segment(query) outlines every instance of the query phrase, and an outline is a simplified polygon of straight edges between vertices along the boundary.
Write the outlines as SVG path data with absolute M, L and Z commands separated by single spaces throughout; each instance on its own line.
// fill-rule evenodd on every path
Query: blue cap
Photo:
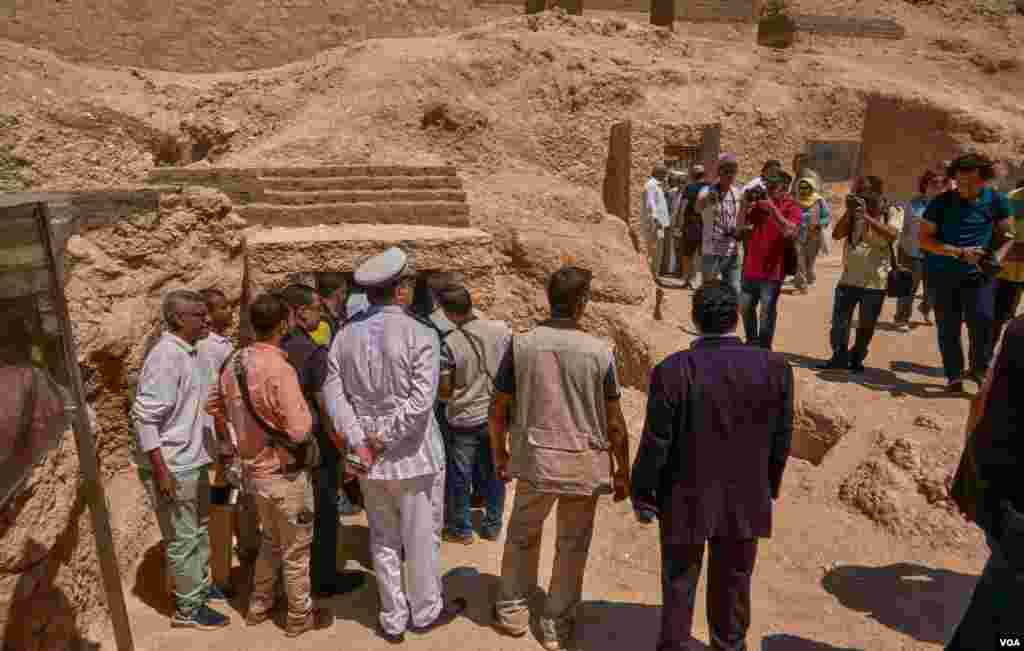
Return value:
M 382 253 L 368 259 L 355 271 L 354 278 L 355 283 L 365 288 L 379 288 L 397 285 L 408 262 L 408 256 L 403 250 L 397 247 L 392 247 Z

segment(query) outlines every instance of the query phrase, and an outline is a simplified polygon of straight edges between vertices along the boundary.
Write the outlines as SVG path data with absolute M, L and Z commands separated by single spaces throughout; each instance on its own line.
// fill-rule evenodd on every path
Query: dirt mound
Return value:
M 393 36 L 466 25 L 473 4 L 462 0 L 394 0 L 365 2 L 305 0 L 231 0 L 224 2 L 189 0 L 172 5 L 151 0 L 118 0 L 103 3 L 100 11 L 91 3 L 60 3 L 42 4 L 28 0 L 13 0 L 13 15 L 0 22 L 0 38 L 49 49 L 72 61 L 104 66 L 125 65 L 186 72 L 219 72 L 273 67 L 314 55 L 322 50 L 368 38 Z
M 922 444 L 912 435 L 891 437 L 878 431 L 871 454 L 840 485 L 839 500 L 863 514 L 887 531 L 898 536 L 921 538 L 933 546 L 957 548 L 978 538 L 977 530 L 964 520 L 949 497 L 948 491 L 959 457 L 959 447 L 955 445 Z M 928 419 L 921 422 L 925 429 L 932 430 L 935 421 Z

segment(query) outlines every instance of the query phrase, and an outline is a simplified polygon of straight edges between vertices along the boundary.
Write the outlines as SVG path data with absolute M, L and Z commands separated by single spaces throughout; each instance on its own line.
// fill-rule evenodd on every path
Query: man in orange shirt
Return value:
M 300 466 L 283 439 L 297 445 L 311 440 L 312 418 L 296 374 L 279 344 L 290 328 L 289 306 L 276 294 L 264 294 L 256 299 L 250 308 L 250 318 L 257 342 L 235 354 L 227 363 L 210 398 L 209 410 L 220 433 L 230 421 L 238 436 L 238 453 L 241 457 L 244 475 L 254 493 L 263 532 L 263 542 L 255 565 L 253 589 L 246 621 L 248 625 L 257 625 L 268 620 L 273 606 L 278 569 L 282 564 L 288 607 L 286 634 L 293 638 L 311 630 L 330 627 L 332 619 L 329 614 L 312 606 L 309 568 L 314 522 L 314 498 L 309 469 Z M 245 387 L 239 387 L 238 372 L 245 380 Z

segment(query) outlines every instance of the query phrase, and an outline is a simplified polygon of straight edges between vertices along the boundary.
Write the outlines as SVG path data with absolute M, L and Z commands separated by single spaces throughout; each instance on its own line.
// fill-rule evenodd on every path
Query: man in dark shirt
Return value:
M 698 259 L 702 242 L 703 227 L 701 215 L 696 211 L 696 202 L 701 191 L 707 186 L 704 167 L 698 164 L 693 166 L 690 171 L 691 182 L 685 187 L 680 201 L 676 205 L 673 223 L 682 223 L 682 232 L 676 240 L 677 248 L 677 256 L 680 261 L 680 268 L 684 281 L 684 287 L 692 289 L 698 269 Z
M 735 334 L 739 318 L 739 298 L 732 286 L 713 283 L 702 286 L 694 296 L 693 318 L 702 335 L 689 350 L 672 354 L 652 371 L 644 430 L 632 472 L 632 501 L 638 519 L 645 524 L 659 518 L 662 561 L 663 607 L 659 651 L 685 651 L 693 648 L 692 626 L 696 595 L 706 542 L 710 548 L 707 609 L 713 651 L 746 651 L 746 636 L 751 620 L 751 581 L 759 539 L 771 535 L 773 500 L 777 499 L 791 444 L 793 425 L 793 370 L 781 354 L 744 344 Z
M 311 335 L 319 326 L 321 317 L 320 298 L 312 287 L 297 284 L 288 286 L 282 293 L 292 312 L 293 327 L 283 341 L 281 346 L 298 375 L 299 381 L 313 417 L 313 431 L 317 438 L 321 453 L 321 465 L 313 471 L 315 494 L 315 523 L 310 567 L 313 593 L 318 596 L 331 596 L 351 592 L 363 584 L 364 578 L 361 572 L 338 573 L 336 565 L 338 538 L 338 486 L 342 463 L 340 453 L 345 448 L 344 441 L 334 429 L 324 407 L 322 387 L 327 373 L 327 347 L 316 344 Z
M 1019 478 L 1024 467 L 1024 440 L 1019 433 L 1024 418 L 1024 406 L 1017 397 L 1024 382 L 1024 316 L 1009 324 L 998 356 L 973 404 L 967 430 L 972 433 L 970 444 L 983 492 L 976 500 L 976 519 L 986 533 L 991 553 L 964 617 L 945 651 L 975 651 L 1000 648 L 999 639 L 1015 639 L 1024 643 L 1024 620 L 1021 616 L 1021 605 L 1024 601 L 1024 485 Z
M 986 186 L 993 174 L 991 161 L 977 153 L 968 153 L 951 162 L 948 172 L 956 179 L 958 189 L 945 192 L 932 200 L 926 209 L 920 225 L 920 246 L 927 254 L 926 263 L 936 320 L 939 348 L 950 392 L 962 392 L 964 378 L 980 384 L 988 369 L 994 350 L 993 333 L 995 313 L 994 280 L 977 266 L 988 251 L 998 248 L 1002 240 L 1012 232 L 1009 203 L 1006 196 Z M 970 368 L 964 374 L 964 355 L 961 342 L 963 325 L 966 320 L 970 341 Z

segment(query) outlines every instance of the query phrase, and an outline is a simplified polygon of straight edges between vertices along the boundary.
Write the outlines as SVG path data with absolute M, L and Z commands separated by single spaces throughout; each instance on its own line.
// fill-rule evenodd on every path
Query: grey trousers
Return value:
M 380 623 L 385 632 L 392 635 L 402 634 L 409 626 L 410 613 L 413 627 L 423 627 L 432 623 L 443 607 L 440 565 L 440 534 L 443 521 L 444 471 L 438 473 L 400 480 L 361 480 L 370 532 L 370 544 L 381 604 Z M 403 589 L 403 551 L 405 563 L 405 577 L 408 590 Z
M 545 614 L 539 619 L 543 641 L 564 639 L 571 631 L 576 607 L 581 599 L 584 574 L 594 529 L 597 497 L 537 492 L 528 482 L 518 481 L 513 510 L 508 526 L 502 564 L 500 597 L 496 605 L 498 625 L 511 632 L 518 633 L 528 631 L 530 614 L 528 601 L 530 594 L 537 586 L 543 526 L 553 507 L 557 504 L 557 535 L 556 552 Z

